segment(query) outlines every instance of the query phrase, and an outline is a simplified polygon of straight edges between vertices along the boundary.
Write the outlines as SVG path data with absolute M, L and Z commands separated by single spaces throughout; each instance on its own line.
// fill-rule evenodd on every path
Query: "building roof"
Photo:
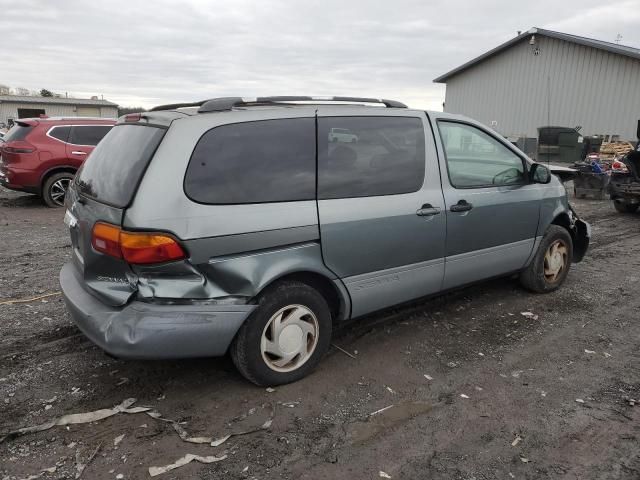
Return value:
M 500 53 L 504 50 L 532 35 L 539 35 L 557 39 L 625 56 L 640 60 L 640 49 L 632 47 L 609 42 L 543 29 L 534 27 L 527 31 L 492 49 L 462 65 L 434 79 L 435 83 L 445 83 L 451 77 L 491 57 Z
M 47 104 L 70 105 L 85 105 L 108 106 L 117 107 L 117 104 L 104 100 L 85 99 L 73 98 L 50 97 L 30 96 L 6 95 L 0 95 L 0 103 L 30 103 Z

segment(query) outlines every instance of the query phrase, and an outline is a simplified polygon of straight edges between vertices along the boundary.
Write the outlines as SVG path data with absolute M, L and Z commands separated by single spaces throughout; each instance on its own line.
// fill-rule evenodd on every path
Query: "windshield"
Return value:
M 80 193 L 99 201 L 119 208 L 126 207 L 131 201 L 144 171 L 165 133 L 165 129 L 139 125 L 116 125 L 100 142 L 83 165 L 77 177 L 77 183 Z

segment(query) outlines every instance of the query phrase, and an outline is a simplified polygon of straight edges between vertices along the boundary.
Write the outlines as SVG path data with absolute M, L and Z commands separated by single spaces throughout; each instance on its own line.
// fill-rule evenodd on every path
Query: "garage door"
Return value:
M 98 107 L 77 107 L 77 112 L 76 112 L 78 116 L 93 117 L 100 117 L 100 108 Z

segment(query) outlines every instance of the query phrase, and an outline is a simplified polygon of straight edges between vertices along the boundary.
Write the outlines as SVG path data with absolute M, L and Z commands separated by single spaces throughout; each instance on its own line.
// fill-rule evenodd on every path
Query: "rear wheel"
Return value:
M 573 246 L 571 236 L 565 228 L 557 225 L 550 225 L 546 232 L 536 253 L 530 264 L 520 275 L 520 282 L 526 289 L 538 293 L 546 293 L 554 291 L 563 284 L 568 274 L 572 260 Z
M 636 203 L 630 203 L 622 199 L 614 199 L 613 203 L 616 210 L 621 213 L 633 213 L 637 211 L 640 206 L 640 204 Z
M 42 190 L 42 197 L 45 204 L 50 207 L 55 208 L 64 206 L 64 202 L 67 190 L 74 176 L 73 173 L 65 172 L 57 173 L 51 176 L 44 182 Z
M 313 288 L 300 282 L 288 281 L 280 283 L 269 289 L 259 297 L 258 307 L 244 323 L 235 338 L 230 349 L 232 360 L 239 371 L 245 378 L 258 385 L 276 385 L 289 383 L 301 379 L 312 371 L 330 347 L 332 324 L 329 307 L 323 296 Z

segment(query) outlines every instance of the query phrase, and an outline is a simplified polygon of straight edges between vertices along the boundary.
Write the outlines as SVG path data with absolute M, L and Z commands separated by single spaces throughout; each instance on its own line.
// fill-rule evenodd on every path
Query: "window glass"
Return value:
M 59 126 L 61 127 L 56 127 L 52 128 L 49 132 L 49 136 L 55 138 L 64 142 L 67 142 L 71 128 L 70 126 Z
M 459 188 L 495 186 L 519 184 L 524 182 L 524 165 L 522 159 L 500 142 L 481 130 L 470 125 L 459 123 L 440 121 L 438 124 L 445 152 L 450 180 L 452 185 Z
M 4 138 L 5 143 L 6 142 L 24 140 L 29 133 L 33 128 L 33 126 L 25 123 L 19 122 L 14 125 L 6 134 Z
M 69 143 L 76 145 L 83 145 L 94 146 L 98 144 L 107 133 L 111 130 L 112 126 L 110 125 L 88 125 L 84 126 L 76 126 L 72 127 Z
M 418 118 L 382 116 L 380 117 L 326 117 L 318 119 L 318 198 L 323 199 L 386 195 L 415 192 L 421 188 L 424 180 L 425 156 L 425 136 L 422 121 Z
M 84 163 L 76 177 L 80 192 L 99 201 L 119 207 L 124 207 L 130 203 L 142 175 L 153 154 L 160 143 L 166 130 L 153 127 L 133 125 L 120 125 L 111 130 L 92 152 Z
M 307 200 L 315 198 L 315 118 L 297 118 L 260 121 L 224 125 L 210 130 L 203 135 L 194 149 L 185 177 L 184 185 L 186 194 L 196 202 L 214 204 L 240 204 Z

